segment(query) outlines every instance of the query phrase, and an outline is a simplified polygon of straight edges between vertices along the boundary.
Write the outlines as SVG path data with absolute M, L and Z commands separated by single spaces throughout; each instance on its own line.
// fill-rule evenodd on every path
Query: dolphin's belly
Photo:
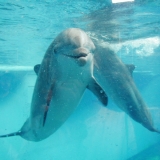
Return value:
M 128 112 L 128 109 L 131 108 L 135 107 L 140 106 L 141 103 L 140 99 L 137 99 L 137 92 L 138 92 L 136 87 L 131 76 L 130 77 L 129 73 L 124 70 L 121 70 L 117 72 L 113 72 L 116 74 L 113 74 L 112 70 L 110 74 L 108 71 L 107 76 L 102 76 L 101 78 L 102 80 L 100 84 L 103 83 L 103 87 L 106 92 L 111 99 L 120 107 L 123 111 Z
M 94 71 L 97 79 L 100 84 L 108 95 L 122 110 L 126 110 L 126 106 L 129 105 L 131 99 L 135 100 L 135 97 L 132 85 L 134 86 L 134 83 L 130 73 L 128 69 L 114 53 L 102 52 L 104 53 L 97 54 L 96 57 L 97 66 L 98 66 L 96 70 Z
M 80 81 L 63 81 L 63 82 L 56 84 L 55 88 L 54 89 L 54 93 L 53 93 L 48 112 L 45 124 L 43 127 L 43 121 L 44 115 L 39 114 L 39 116 L 35 115 L 37 116 L 33 119 L 32 120 L 31 132 L 34 134 L 32 134 L 34 141 L 35 139 L 39 140 L 47 138 L 49 136 L 57 130 L 67 119 L 72 113 L 75 109 L 80 101 L 83 94 L 86 88 L 86 84 Z M 34 115 L 31 116 L 34 117 Z
M 59 86 L 57 86 L 57 91 L 55 88 L 56 93 L 55 93 L 53 98 L 51 101 L 50 111 L 47 118 L 48 118 L 47 124 L 48 122 L 49 126 L 51 125 L 53 126 L 56 125 L 51 122 L 55 122 L 53 123 L 58 122 L 63 123 L 74 110 L 78 104 L 81 99 L 82 96 L 85 90 L 86 86 L 79 83 L 79 84 L 76 83 L 72 84 L 66 83 Z

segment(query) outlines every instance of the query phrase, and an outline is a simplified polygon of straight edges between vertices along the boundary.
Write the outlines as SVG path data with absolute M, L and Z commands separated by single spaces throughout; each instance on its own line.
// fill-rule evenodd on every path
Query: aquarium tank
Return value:
M 0 117 L 0 159 L 3 160 L 160 160 L 160 0 L 46 0 L 42 1 L 38 0 L 0 0 Z

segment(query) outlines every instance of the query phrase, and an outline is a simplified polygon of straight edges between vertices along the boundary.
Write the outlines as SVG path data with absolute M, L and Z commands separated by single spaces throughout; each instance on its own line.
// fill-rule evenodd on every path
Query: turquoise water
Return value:
M 136 68 L 133 74 L 133 78 L 145 101 L 149 107 L 156 127 L 160 129 L 160 101 L 159 97 L 160 93 L 160 40 L 159 36 L 160 32 L 160 1 L 135 1 L 134 3 L 116 4 L 113 5 L 110 1 L 79 0 L 71 1 L 54 0 L 56 1 L 12 1 L 8 0 L 0 2 L 0 85 L 0 134 L 8 133 L 19 130 L 29 115 L 32 95 L 35 82 L 36 76 L 32 69 L 34 65 L 40 63 L 46 50 L 54 38 L 63 30 L 70 27 L 76 27 L 81 28 L 87 32 L 91 37 L 103 41 L 110 42 L 118 56 L 127 64 L 134 64 Z M 150 132 L 139 124 L 135 122 L 123 112 L 109 99 L 109 103 L 107 107 L 103 107 L 92 93 L 86 90 L 86 91 L 80 103 L 77 107 L 75 111 L 60 129 L 51 136 L 45 140 L 40 142 L 30 142 L 25 140 L 20 137 L 13 137 L 0 139 L 0 159 L 5 160 L 40 160 L 44 159 L 51 160 L 107 160 L 148 159 L 160 159 L 160 150 L 159 152 L 160 137 L 158 134 Z

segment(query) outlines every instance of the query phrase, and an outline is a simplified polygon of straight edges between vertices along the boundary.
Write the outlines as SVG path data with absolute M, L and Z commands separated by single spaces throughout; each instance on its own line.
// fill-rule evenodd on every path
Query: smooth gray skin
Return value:
M 17 132 L 1 136 L 0 137 L 5 137 L 18 135 L 29 141 L 40 141 L 48 137 L 54 133 L 67 119 L 71 114 L 77 106 L 81 99 L 86 88 L 90 89 L 98 98 L 106 106 L 108 100 L 106 95 L 103 90 L 96 82 L 93 76 L 93 51 L 96 49 L 92 41 L 85 32 L 79 29 L 75 28 L 71 28 L 61 32 L 49 47 L 45 55 L 41 64 L 36 66 L 35 70 L 38 76 L 36 82 L 32 99 L 30 116 L 19 131 Z
M 94 65 L 95 63 L 94 75 L 99 83 L 110 98 L 115 102 L 117 106 L 128 114 L 133 119 L 141 124 L 149 130 L 151 131 L 160 133 L 159 131 L 154 128 L 151 116 L 147 108 L 148 108 L 141 96 L 133 80 L 131 73 L 134 69 L 134 65 L 125 65 L 109 46 L 109 44 L 105 44 L 104 46 L 98 45 L 96 47 L 95 55 L 94 57 L 95 61 Z M 99 42 L 95 42 L 96 45 Z

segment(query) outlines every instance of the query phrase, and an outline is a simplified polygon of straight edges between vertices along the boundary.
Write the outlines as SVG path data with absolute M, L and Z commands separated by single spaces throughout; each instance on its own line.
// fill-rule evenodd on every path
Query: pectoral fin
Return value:
M 36 74 L 37 75 L 38 75 L 40 68 L 40 66 L 42 65 L 38 64 L 34 66 L 34 70 Z
M 108 97 L 105 92 L 96 81 L 92 76 L 92 78 L 90 82 L 87 87 L 92 93 L 93 91 L 93 94 L 97 96 L 97 97 L 101 102 L 103 105 L 107 106 L 108 102 Z
M 135 68 L 135 65 L 131 64 L 126 64 L 126 66 L 128 69 L 131 75 L 132 75 L 133 72 Z

